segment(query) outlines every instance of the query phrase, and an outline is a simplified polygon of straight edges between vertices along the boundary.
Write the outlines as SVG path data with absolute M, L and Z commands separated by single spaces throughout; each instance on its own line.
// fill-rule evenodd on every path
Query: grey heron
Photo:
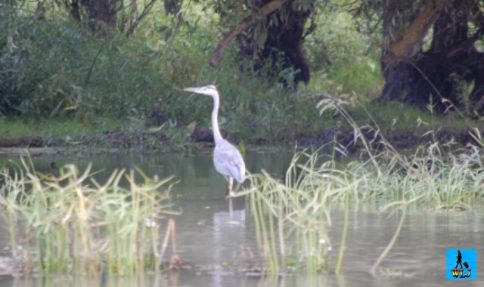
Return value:
M 184 88 L 183 91 L 212 96 L 214 105 L 211 115 L 212 128 L 215 145 L 213 156 L 213 162 L 216 170 L 226 178 L 228 186 L 227 187 L 227 197 L 230 197 L 234 195 L 232 188 L 234 179 L 241 184 L 245 179 L 246 167 L 242 155 L 236 147 L 222 137 L 218 123 L 218 114 L 220 102 L 220 99 L 218 91 L 215 85 L 206 85 L 208 86 Z

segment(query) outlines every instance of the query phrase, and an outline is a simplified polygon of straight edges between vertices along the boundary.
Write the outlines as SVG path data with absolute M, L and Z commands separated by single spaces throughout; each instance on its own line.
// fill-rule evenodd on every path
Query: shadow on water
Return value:
M 205 152 L 192 155 L 163 154 L 151 155 L 129 154 L 113 154 L 84 157 L 41 156 L 32 160 L 38 170 L 55 172 L 56 168 L 66 163 L 74 163 L 82 168 L 92 162 L 94 170 L 100 170 L 99 177 L 108 176 L 114 169 L 140 167 L 148 176 L 157 175 L 161 178 L 174 175 L 179 182 L 173 188 L 173 202 L 182 209 L 183 213 L 176 217 L 176 233 L 179 256 L 189 267 L 159 275 L 147 274 L 141 278 L 122 278 L 112 277 L 93 278 L 81 276 L 48 275 L 24 278 L 0 277 L 0 287 L 34 286 L 38 287 L 57 286 L 232 286 L 405 286 L 415 285 L 440 286 L 445 284 L 445 248 L 462 247 L 477 248 L 479 254 L 483 254 L 482 245 L 484 234 L 484 214 L 471 212 L 450 213 L 442 212 L 415 212 L 408 214 L 403 230 L 394 247 L 382 264 L 385 272 L 379 277 L 372 277 L 369 273 L 370 268 L 393 235 L 399 220 L 398 216 L 390 217 L 386 214 L 376 213 L 372 208 L 364 206 L 350 212 L 348 238 L 342 275 L 337 276 L 330 271 L 334 268 L 338 250 L 338 242 L 341 236 L 344 212 L 334 210 L 331 215 L 332 226 L 330 235 L 333 245 L 329 254 L 329 273 L 320 275 L 291 275 L 267 278 L 246 272 L 248 266 L 257 265 L 257 247 L 253 224 L 244 199 L 239 198 L 229 201 L 224 198 L 225 180 L 213 169 L 211 153 Z M 289 164 L 292 156 L 290 152 L 252 152 L 246 155 L 247 168 L 254 173 L 263 169 L 272 174 L 283 175 Z M 7 254 L 3 247 L 7 244 L 7 235 L 0 220 L 0 256 Z M 480 276 L 468 286 L 482 286 L 484 276 Z M 478 266 L 484 266 L 484 256 L 478 256 Z M 0 158 L 0 165 L 5 165 L 7 158 Z

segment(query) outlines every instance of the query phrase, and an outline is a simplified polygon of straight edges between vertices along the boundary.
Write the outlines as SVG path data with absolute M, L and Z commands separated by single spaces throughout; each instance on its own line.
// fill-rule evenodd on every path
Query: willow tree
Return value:
M 251 59 L 255 70 L 264 70 L 264 75 L 269 79 L 281 81 L 286 85 L 296 87 L 298 82 L 308 82 L 310 78 L 310 71 L 302 49 L 303 42 L 308 33 L 306 25 L 314 10 L 316 0 L 249 0 L 241 1 L 215 0 L 216 11 L 220 14 L 223 26 L 232 26 L 232 29 L 220 43 L 210 61 L 211 66 L 216 66 L 220 60 L 221 54 L 232 38 L 236 38 L 239 56 L 246 59 Z M 236 24 L 233 19 L 238 20 Z M 284 74 L 287 70 L 289 73 Z
M 461 109 L 468 105 L 474 114 L 482 114 L 484 109 L 484 53 L 478 49 L 484 34 L 484 1 L 476 0 L 371 0 L 360 1 L 361 5 L 357 11 L 381 20 L 381 30 L 383 34 L 383 42 L 381 56 L 381 65 L 385 83 L 380 99 L 401 101 L 423 107 L 430 105 L 438 112 L 444 112 L 450 109 Z

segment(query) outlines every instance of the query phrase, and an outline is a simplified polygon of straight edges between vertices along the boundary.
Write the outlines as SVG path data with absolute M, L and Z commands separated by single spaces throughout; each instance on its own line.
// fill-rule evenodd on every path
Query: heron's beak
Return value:
M 197 93 L 198 92 L 198 88 L 194 87 L 190 87 L 182 89 L 187 92 Z

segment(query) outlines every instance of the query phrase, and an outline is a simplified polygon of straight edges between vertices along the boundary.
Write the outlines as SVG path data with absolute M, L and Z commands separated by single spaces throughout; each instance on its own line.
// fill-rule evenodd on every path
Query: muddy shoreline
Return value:
M 329 128 L 313 135 L 301 135 L 294 140 L 280 141 L 277 145 L 263 138 L 247 140 L 243 144 L 256 147 L 295 146 L 303 148 L 311 147 L 318 148 L 322 146 L 331 147 L 336 143 L 346 148 L 347 152 L 352 153 L 358 151 L 362 146 L 362 141 L 358 137 L 363 136 L 372 148 L 381 150 L 387 142 L 397 149 L 411 149 L 423 144 L 437 141 L 441 144 L 456 147 L 464 147 L 470 145 L 479 145 L 469 130 L 450 131 L 444 129 L 429 133 L 424 133 L 414 130 L 395 130 L 382 133 L 369 129 L 361 129 L 361 135 L 350 129 L 345 130 Z M 118 129 L 79 137 L 74 139 L 68 136 L 60 136 L 53 138 L 45 138 L 38 136 L 25 136 L 13 138 L 0 137 L 0 153 L 6 154 L 11 153 L 15 154 L 22 150 L 28 149 L 38 153 L 47 153 L 64 152 L 95 149 L 109 151 L 137 151 L 141 152 L 178 150 L 182 148 L 171 141 L 164 134 L 150 133 L 140 133 L 134 134 Z M 197 149 L 203 149 L 213 146 L 212 132 L 208 129 L 196 129 L 190 136 L 191 143 Z M 241 140 L 236 135 L 224 133 L 225 137 L 236 144 Z M 484 135 L 484 127 L 478 130 Z

